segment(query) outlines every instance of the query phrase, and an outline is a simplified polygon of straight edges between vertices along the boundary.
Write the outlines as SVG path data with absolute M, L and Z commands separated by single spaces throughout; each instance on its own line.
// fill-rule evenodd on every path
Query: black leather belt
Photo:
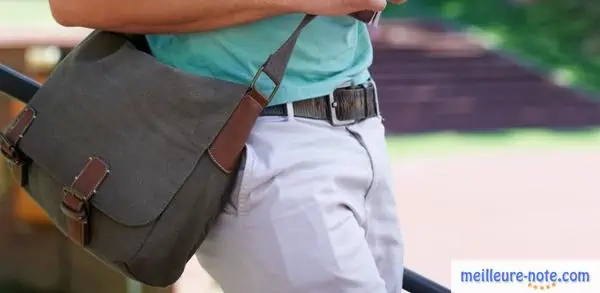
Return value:
M 324 96 L 303 100 L 292 103 L 293 115 L 295 117 L 324 120 L 328 120 L 333 126 L 347 125 L 355 123 L 359 121 L 379 115 L 377 90 L 374 82 L 367 82 L 367 83 L 353 87 L 338 88 L 332 94 Z M 288 116 L 287 104 L 281 104 L 264 108 L 260 116 Z

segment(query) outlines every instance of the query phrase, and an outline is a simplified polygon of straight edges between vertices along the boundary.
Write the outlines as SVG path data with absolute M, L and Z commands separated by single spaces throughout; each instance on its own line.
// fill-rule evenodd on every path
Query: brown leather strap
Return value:
M 254 124 L 264 107 L 266 107 L 277 91 L 282 80 L 294 47 L 299 36 L 304 27 L 312 21 L 315 16 L 306 14 L 296 28 L 276 52 L 269 56 L 267 60 L 258 70 L 248 89 L 226 123 L 209 148 L 208 153 L 215 164 L 225 173 L 230 173 L 235 170 L 241 154 Z M 255 84 L 259 77 L 263 72 L 271 79 L 274 84 L 274 88 L 269 95 L 264 95 L 256 90 Z
M 9 126 L 4 133 L 0 133 L 0 149 L 2 154 L 6 159 L 8 161 L 14 175 L 19 183 L 23 186 L 27 184 L 27 167 L 30 161 L 23 153 L 19 151 L 17 147 L 21 139 L 36 118 L 36 112 L 31 108 L 25 107 L 21 112 Z
M 260 93 L 252 89 L 244 96 L 239 104 L 234 110 L 230 118 L 213 142 L 208 151 L 209 154 L 214 163 L 223 171 L 228 174 L 235 170 L 239 157 L 244 147 L 256 119 L 268 102 Z
M 215 164 L 225 173 L 232 173 L 235 169 L 255 121 L 275 95 L 281 83 L 294 47 L 301 32 L 316 16 L 307 14 L 301 21 L 285 42 L 267 60 L 257 71 L 247 91 L 223 128 L 208 149 L 208 153 Z M 350 123 L 342 118 L 338 117 L 352 109 L 358 109 L 350 104 L 357 103 L 357 99 L 349 99 L 350 103 L 344 102 L 347 98 L 333 97 L 338 100 L 329 101 L 326 105 L 341 103 L 334 106 L 335 111 L 330 112 L 330 120 L 337 125 Z M 261 93 L 256 90 L 255 84 L 262 73 L 266 74 L 274 84 L 274 88 L 269 95 Z M 371 115 L 376 107 L 376 88 L 371 96 L 375 98 L 363 100 L 365 110 L 361 119 Z M 375 14 L 367 13 L 362 13 L 353 17 L 362 18 L 367 15 L 372 19 Z M 351 122 L 355 121 L 354 117 Z
M 364 87 L 356 87 L 342 88 L 335 90 L 331 96 L 324 96 L 300 101 L 292 103 L 293 113 L 289 113 L 295 117 L 324 120 L 328 121 L 333 125 L 344 125 L 353 123 L 368 118 L 374 117 L 378 115 L 376 88 L 371 84 Z M 287 105 L 282 105 L 270 106 L 264 109 L 260 116 L 288 116 Z
M 64 196 L 62 201 L 61 208 L 64 215 L 67 216 L 68 224 L 68 234 L 71 239 L 80 246 L 84 246 L 88 244 L 90 240 L 89 225 L 89 216 L 90 210 L 89 205 L 89 201 L 96 192 L 100 185 L 106 178 L 110 171 L 108 165 L 98 157 L 91 157 L 79 174 L 75 178 L 71 186 L 62 188 Z

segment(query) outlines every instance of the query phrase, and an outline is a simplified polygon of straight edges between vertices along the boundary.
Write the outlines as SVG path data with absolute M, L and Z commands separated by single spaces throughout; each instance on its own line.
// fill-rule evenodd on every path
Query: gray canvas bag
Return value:
M 244 161 L 244 146 L 257 117 L 273 96 L 280 83 L 299 33 L 315 16 L 307 15 L 285 43 L 271 55 L 260 69 L 251 85 L 238 84 L 189 74 L 160 63 L 145 49 L 143 36 L 133 36 L 96 30 L 69 53 L 24 109 L 0 136 L 2 151 L 18 180 L 62 232 L 106 264 L 131 278 L 151 286 L 169 286 L 181 276 L 185 266 L 203 241 L 227 201 L 235 183 L 238 166 Z M 274 92 L 264 96 L 254 88 L 254 82 L 264 72 L 274 83 Z

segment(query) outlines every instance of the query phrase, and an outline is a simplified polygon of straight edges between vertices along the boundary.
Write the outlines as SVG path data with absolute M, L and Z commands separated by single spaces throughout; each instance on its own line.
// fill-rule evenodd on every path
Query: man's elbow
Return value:
M 110 19 L 105 15 L 103 16 L 101 11 L 92 8 L 92 1 L 83 1 L 79 0 L 75 1 L 71 0 L 49 0 L 51 12 L 53 17 L 58 24 L 68 27 L 82 27 L 98 29 L 101 29 L 112 26 L 109 22 Z
M 77 23 L 80 21 L 78 20 L 77 13 L 75 13 L 76 8 L 73 6 L 71 1 L 59 0 L 49 0 L 50 7 L 52 15 L 55 21 L 61 25 L 68 27 L 82 25 Z

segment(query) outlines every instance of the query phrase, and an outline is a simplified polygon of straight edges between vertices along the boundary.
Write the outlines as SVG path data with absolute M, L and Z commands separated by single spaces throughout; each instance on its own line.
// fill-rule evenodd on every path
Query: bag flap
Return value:
M 92 198 L 92 205 L 116 221 L 129 226 L 135 226 L 147 224 L 159 216 L 182 185 L 228 118 L 248 87 L 244 85 L 190 75 L 157 62 L 154 57 L 138 50 L 122 35 L 100 31 L 96 31 L 75 48 L 60 64 L 29 104 L 38 114 L 19 146 L 21 150 L 62 184 L 69 186 L 91 156 L 99 156 L 109 165 L 110 173 Z M 31 196 L 59 196 L 54 193 Z M 57 204 L 63 198 L 56 198 Z

